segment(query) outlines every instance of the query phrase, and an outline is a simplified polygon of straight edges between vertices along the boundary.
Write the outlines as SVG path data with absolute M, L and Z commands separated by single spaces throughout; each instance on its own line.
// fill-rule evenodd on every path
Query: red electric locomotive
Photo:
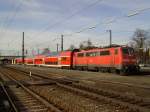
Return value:
M 139 70 L 139 66 L 138 68 L 136 57 L 133 48 L 125 46 L 117 46 L 119 47 L 104 48 L 88 50 L 85 51 L 85 50 L 79 52 L 75 52 L 73 56 L 73 68 L 76 69 L 82 69 L 80 70 L 88 69 L 100 71 L 108 71 L 110 72 L 115 70 L 115 71 L 119 73 L 121 72 L 126 73 L 130 72 L 137 71 Z

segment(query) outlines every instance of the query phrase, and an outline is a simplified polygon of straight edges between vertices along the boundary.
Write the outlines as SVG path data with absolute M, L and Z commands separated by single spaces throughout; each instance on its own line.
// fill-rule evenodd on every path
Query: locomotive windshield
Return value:
M 129 51 L 128 48 L 122 48 L 123 55 L 124 54 L 125 54 L 129 55 Z
M 124 54 L 129 55 L 133 55 L 134 53 L 134 49 L 132 48 L 122 48 L 123 55 Z

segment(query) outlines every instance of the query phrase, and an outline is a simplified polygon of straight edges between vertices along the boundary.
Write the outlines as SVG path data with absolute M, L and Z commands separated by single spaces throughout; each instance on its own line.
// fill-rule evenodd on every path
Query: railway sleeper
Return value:
M 11 77 L 11 76 L 6 75 L 9 79 L 13 80 L 18 86 L 19 84 L 19 88 L 17 88 L 14 86 L 10 87 L 9 92 L 13 94 L 11 95 L 14 96 L 13 101 L 17 100 L 15 99 L 19 100 L 18 97 L 19 95 L 21 100 L 23 100 L 21 98 L 25 99 L 26 98 L 30 98 L 31 96 L 37 100 L 37 102 L 33 101 L 32 103 L 31 101 L 31 105 L 30 103 L 31 107 L 37 105 L 38 102 L 38 105 L 42 105 L 41 104 L 46 108 L 49 110 L 57 112 L 61 112 L 61 110 L 60 110 L 48 102 L 46 101 L 48 100 L 45 100 L 41 97 L 33 92 L 29 89 L 27 88 L 19 82 Z M 23 104 L 26 105 L 28 107 L 30 102 L 26 103 Z M 16 94 L 13 93 L 16 92 Z M 20 103 L 18 105 L 22 103 L 17 102 Z M 17 98 L 16 96 L 17 94 Z M 20 107 L 19 105 L 18 107 Z M 34 109 L 33 110 L 34 112 Z
M 107 97 L 106 96 L 98 95 L 97 94 L 82 90 L 81 90 L 77 88 L 72 88 L 72 87 L 60 84 L 56 84 L 59 86 L 70 91 L 71 92 L 73 92 L 82 96 L 93 99 L 94 100 L 102 102 L 102 101 L 108 103 L 112 105 L 113 104 L 114 104 L 122 108 L 126 108 L 130 110 L 132 110 L 132 112 L 149 112 L 150 110 L 146 108 L 137 106 L 138 105 L 131 104 L 126 102 L 120 101 L 116 99 Z
M 137 104 L 141 106 L 143 105 L 143 106 L 147 104 L 148 105 L 147 103 L 142 103 L 144 102 L 140 99 L 137 99 L 137 97 L 135 101 L 135 98 L 123 95 L 121 95 L 117 93 L 110 91 L 112 92 L 108 91 L 101 90 L 99 89 L 91 88 L 87 86 L 87 87 L 79 85 L 75 85 L 73 83 L 73 86 L 75 86 L 75 87 L 84 89 L 88 91 L 92 91 L 96 93 L 100 94 L 104 96 L 109 96 L 111 98 L 115 98 L 119 100 L 122 100 L 126 102 L 130 102 L 132 104 Z M 59 82 L 65 84 L 72 84 L 72 81 L 64 79 L 52 78 L 52 80 L 56 80 L 54 81 Z M 39 76 L 41 75 L 35 74 Z
M 110 94 L 107 92 L 103 92 L 103 94 L 106 94 L 104 95 L 108 94 L 108 97 L 109 95 L 113 97 L 114 97 L 114 95 Z M 118 96 L 118 99 L 122 99 L 121 100 L 123 99 L 127 99 L 122 97 L 123 96 Z M 129 98 L 127 101 L 131 101 Z M 90 89 L 89 87 L 88 90 Z M 112 97 L 109 97 L 109 99 L 110 98 Z M 96 96 L 95 98 L 97 98 Z M 78 93 L 78 92 L 77 91 L 77 93 Z M 88 95 L 89 97 L 89 94 Z M 124 100 L 124 101 L 125 101 L 126 100 Z M 141 102 L 141 104 L 142 104 L 142 103 Z
M 95 88 L 90 88 L 90 87 L 77 84 L 72 84 L 74 85 L 70 85 L 72 86 L 79 89 L 83 89 L 89 92 L 91 92 L 91 91 L 97 94 L 109 97 L 109 98 L 113 98 L 126 102 L 133 104 L 139 105 L 140 106 L 144 106 L 142 107 L 147 106 L 148 107 L 149 105 L 150 107 L 150 105 L 149 101 L 145 101 L 142 99 L 138 97 L 133 97 L 125 95 L 122 95 L 118 93 L 110 91 L 103 90 Z

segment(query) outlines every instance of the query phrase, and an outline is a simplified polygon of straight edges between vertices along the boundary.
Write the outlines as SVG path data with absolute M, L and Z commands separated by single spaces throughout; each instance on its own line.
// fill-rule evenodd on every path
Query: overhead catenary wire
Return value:
M 140 9 L 137 9 L 132 11 L 132 12 L 127 15 L 120 17 L 119 17 L 115 19 L 113 19 L 103 23 L 104 22 L 101 22 L 93 26 L 91 26 L 87 28 L 82 29 L 79 31 L 73 33 L 75 34 L 76 33 L 81 33 L 87 30 L 91 30 L 96 28 L 98 25 L 103 24 L 107 24 L 111 23 L 116 22 L 116 20 L 126 17 L 129 17 L 137 15 L 143 11 L 150 9 L 150 8 L 144 8 Z M 36 38 L 40 36 L 38 35 L 40 35 L 49 29 L 53 28 L 54 27 L 58 24 L 58 25 L 61 24 L 62 24 L 70 18 L 71 18 L 77 14 L 81 11 L 89 7 L 90 7 L 95 5 L 99 2 L 104 0 L 97 0 L 97 1 L 92 4 L 91 4 L 84 8 L 80 10 L 79 10 L 75 13 L 74 13 L 68 17 L 64 20 L 62 20 L 57 23 L 57 22 L 52 25 L 47 27 L 47 28 L 40 32 L 35 36 Z M 64 36 L 69 36 L 74 35 L 72 34 L 64 34 Z
M 0 25 L 1 28 L 5 27 L 5 26 L 8 20 L 9 20 L 10 14 L 6 15 L 5 20 L 3 22 L 2 21 Z M 12 4 L 10 8 L 15 8 L 14 4 Z M 2 32 L 2 28 L 0 32 Z M 3 24 L 2 24 L 3 23 Z
M 13 14 L 12 12 L 12 16 L 8 17 L 10 16 L 7 16 L 8 20 L 8 23 L 6 20 L 4 28 L 3 29 L 3 37 L 5 33 L 6 35 L 8 31 L 8 28 L 11 24 L 12 26 L 13 21 L 14 23 L 15 18 L 21 9 L 23 4 L 24 4 L 23 0 L 18 0 L 17 4 L 18 2 L 18 4 L 13 7 L 15 8 Z M 11 42 L 16 43 L 14 42 L 18 41 L 18 39 L 14 40 L 13 38 L 11 41 L 10 39 L 10 44 Z M 16 3 L 14 2 L 13 2 L 14 4 Z
M 87 28 L 82 29 L 79 31 L 72 33 L 72 35 L 75 34 L 81 33 L 88 30 L 92 30 L 96 28 L 100 25 L 102 24 L 106 24 L 107 23 L 102 23 L 100 22 L 99 24 L 91 26 Z M 113 20 L 108 22 L 107 24 L 115 22 L 117 20 L 115 19 Z M 149 9 L 148 7 L 147 9 L 143 9 L 139 10 L 141 12 L 146 10 Z M 67 36 L 67 34 L 64 34 L 64 36 Z M 131 13 L 130 17 L 133 16 Z M 134 15 L 140 14 L 138 13 Z M 118 21 L 118 18 L 117 19 Z M 112 21 L 113 21 L 114 22 L 112 22 Z M 38 34 L 38 36 L 39 36 L 39 35 Z
M 133 12 L 128 13 L 125 15 L 117 17 L 116 18 L 112 17 L 109 19 L 107 20 L 109 21 L 100 22 L 96 24 L 86 28 L 84 28 L 78 31 L 68 34 L 62 34 L 66 37 L 67 35 L 69 37 L 73 35 L 81 33 L 88 30 L 92 30 L 96 28 L 100 25 L 105 25 L 110 24 L 122 19 L 130 17 L 135 16 L 146 10 L 149 10 L 150 8 L 146 8 L 144 9 L 138 10 L 140 9 L 136 10 L 138 9 L 134 10 L 133 11 Z M 53 40 L 59 39 L 58 38 L 58 37 L 54 39 Z M 132 32 L 130 31 L 124 31 L 126 32 Z M 118 30 L 117 34 L 119 32 Z M 44 43 L 45 42 L 41 43 L 44 44 Z M 119 31 L 122 32 L 123 32 L 123 31 Z M 135 13 L 136 11 L 136 15 Z
M 6 21 L 4 25 L 2 33 L 3 33 L 3 37 L 5 33 L 6 34 L 8 30 L 8 28 L 13 22 L 13 21 L 17 14 L 20 10 L 19 10 L 21 7 L 22 3 L 21 2 L 17 2 L 19 3 L 15 6 L 17 7 L 13 7 L 15 8 L 13 13 L 11 14 L 13 15 L 9 17 L 8 15 L 6 19 L 8 20 L 8 22 Z
M 86 10 L 87 9 L 88 9 L 98 4 L 100 2 L 104 0 L 97 0 L 89 4 L 83 8 L 80 9 L 70 15 L 59 21 L 51 25 L 48 25 L 48 26 L 44 28 L 45 29 L 39 32 L 39 33 L 34 36 L 34 37 L 38 38 L 36 37 L 40 37 L 38 36 L 40 35 L 48 30 L 49 30 L 55 27 L 65 23 L 67 21 L 80 13 Z
M 16 4 L 13 2 L 14 6 L 14 12 L 13 10 L 11 17 L 9 14 L 6 18 L 6 20 L 3 25 L 2 29 L 0 33 L 1 33 L 1 37 L 4 37 L 5 35 L 6 33 L 7 35 L 8 29 L 10 26 L 10 24 L 11 26 L 14 20 L 17 15 L 17 14 L 20 10 L 22 3 L 21 1 L 23 0 L 21 0 L 17 3 L 19 4 L 14 5 Z M 17 41 L 17 38 L 16 40 L 12 39 L 11 41 L 10 39 L 10 43 Z
M 104 22 L 99 22 L 96 24 L 92 26 L 86 28 L 84 28 L 80 30 L 75 32 L 74 33 L 81 33 L 87 30 L 95 29 L 96 27 L 98 27 L 99 25 L 107 25 L 107 24 L 110 24 L 115 22 L 117 21 L 125 18 L 132 17 L 132 16 L 135 16 L 143 12 L 143 11 L 149 10 L 150 8 L 137 9 L 132 11 L 134 11 L 126 14 L 127 14 L 119 17 L 114 18 L 114 17 L 111 17 L 110 20 Z M 69 35 L 70 36 L 70 35 L 73 35 L 73 33 L 70 34 L 64 34 L 64 36 L 68 36 Z M 113 18 L 113 19 L 112 18 Z M 105 20 L 105 19 L 104 20 Z
M 144 8 L 142 9 L 138 9 L 137 11 L 137 9 L 132 12 L 122 16 L 116 18 L 105 22 L 100 22 L 96 24 L 86 28 L 84 28 L 80 30 L 73 33 L 68 34 L 64 34 L 64 36 L 69 36 L 75 34 L 81 33 L 85 31 L 94 29 L 98 27 L 99 25 L 103 25 L 113 23 L 119 20 L 130 17 L 135 16 L 143 12 L 144 11 L 149 10 L 150 8 Z M 111 18 L 112 18 L 112 17 L 111 16 Z
M 23 4 L 24 6 L 24 1 L 22 0 L 18 0 L 18 2 L 14 3 L 16 2 L 12 2 L 15 4 L 17 3 L 19 4 L 15 5 L 14 9 L 15 7 L 13 14 L 12 12 L 12 16 L 8 17 L 10 16 L 7 17 L 9 21 L 7 22 L 6 20 L 5 24 L 6 23 L 4 28 L 2 29 L 4 30 L 3 33 L 6 34 L 8 30 L 8 28 L 11 24 L 12 26 L 12 22 L 13 23 L 15 18 L 20 10 L 21 10 L 22 6 Z M 14 41 L 12 42 L 17 41 L 19 40 L 15 39 L 17 40 L 12 39 L 11 41 L 10 39 L 10 42 Z M 28 2 L 30 2 L 29 0 Z M 28 37 L 27 35 L 26 37 Z M 3 36 L 4 36 L 4 35 L 3 34 Z

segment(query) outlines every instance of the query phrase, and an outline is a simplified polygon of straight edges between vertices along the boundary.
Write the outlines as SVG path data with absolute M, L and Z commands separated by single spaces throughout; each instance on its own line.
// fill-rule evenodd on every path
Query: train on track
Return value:
M 27 65 L 31 65 L 46 66 L 51 67 L 66 68 L 70 69 L 87 70 L 93 70 L 105 72 L 109 72 L 126 73 L 137 72 L 139 71 L 139 67 L 137 63 L 136 55 L 133 48 L 126 46 L 117 46 L 113 47 L 99 48 L 88 50 L 82 50 L 80 51 L 76 49 L 72 51 L 63 51 L 59 53 L 55 56 L 44 56 L 42 55 L 36 56 L 32 58 L 25 58 L 25 64 Z M 22 59 L 20 58 L 18 58 L 14 60 L 16 64 L 22 64 Z

